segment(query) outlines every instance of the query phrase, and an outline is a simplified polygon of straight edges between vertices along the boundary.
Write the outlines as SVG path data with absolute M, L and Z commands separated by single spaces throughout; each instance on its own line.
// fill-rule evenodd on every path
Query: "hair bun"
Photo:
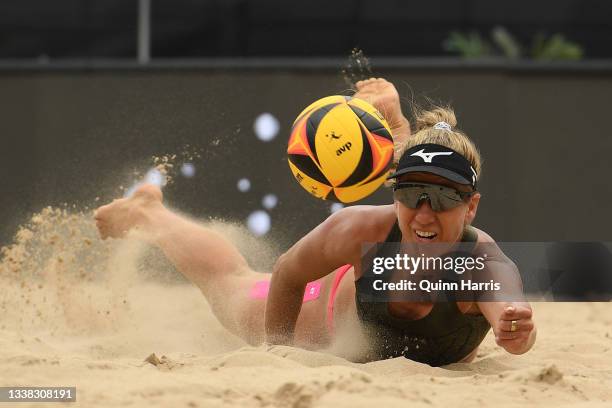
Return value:
M 451 108 L 439 107 L 435 107 L 434 109 L 415 112 L 415 117 L 416 131 L 426 128 L 432 128 L 441 122 L 448 124 L 451 128 L 455 128 L 457 124 L 455 113 Z

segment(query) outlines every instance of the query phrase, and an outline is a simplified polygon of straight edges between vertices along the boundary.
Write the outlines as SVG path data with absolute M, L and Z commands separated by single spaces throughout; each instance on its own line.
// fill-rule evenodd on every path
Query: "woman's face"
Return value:
M 475 193 L 463 204 L 449 210 L 437 212 L 433 211 L 428 200 L 423 200 L 416 210 L 408 207 L 395 200 L 396 211 L 403 242 L 427 243 L 456 242 L 461 239 L 464 228 L 472 222 L 475 216 L 480 198 L 480 193 Z M 471 191 L 470 187 L 452 182 L 442 177 L 426 173 L 411 173 L 400 177 L 398 182 L 418 182 L 442 185 L 466 192 Z

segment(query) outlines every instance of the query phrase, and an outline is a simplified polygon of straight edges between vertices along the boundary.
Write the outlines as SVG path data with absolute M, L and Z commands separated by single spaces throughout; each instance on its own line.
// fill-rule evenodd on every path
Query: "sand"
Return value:
M 4 403 L 0 406 L 165 407 L 373 407 L 513 407 L 612 407 L 612 303 L 541 303 L 532 305 L 539 329 L 537 345 L 526 355 L 514 356 L 497 347 L 491 334 L 485 340 L 474 363 L 434 368 L 401 358 L 357 365 L 334 355 L 281 346 L 250 347 L 223 329 L 214 318 L 202 294 L 193 286 L 173 277 L 177 273 L 154 252 L 135 241 L 98 240 L 89 214 L 71 214 L 63 210 L 47 209 L 32 219 L 17 235 L 13 246 L 4 248 L 0 269 L 0 386 L 77 386 L 76 404 Z

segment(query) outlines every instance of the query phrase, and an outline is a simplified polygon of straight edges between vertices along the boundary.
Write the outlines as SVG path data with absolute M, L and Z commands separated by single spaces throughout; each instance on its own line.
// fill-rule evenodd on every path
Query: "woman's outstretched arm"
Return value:
M 522 354 L 531 349 L 535 342 L 537 333 L 530 304 L 525 299 L 521 277 L 517 266 L 501 250 L 491 237 L 481 231 L 478 234 L 488 242 L 480 243 L 478 251 L 482 251 L 487 254 L 487 258 L 484 281 L 492 280 L 500 285 L 500 291 L 495 293 L 491 292 L 484 295 L 482 301 L 478 301 L 478 306 L 481 312 L 488 320 L 495 335 L 496 343 L 512 354 Z
M 273 271 L 266 308 L 265 318 L 266 340 L 273 344 L 292 344 L 296 321 L 301 309 L 303 293 L 307 283 L 322 278 L 344 264 L 358 262 L 361 245 L 360 233 L 363 229 L 360 220 L 360 211 L 358 207 L 349 207 L 334 214 L 304 237 L 278 259 Z

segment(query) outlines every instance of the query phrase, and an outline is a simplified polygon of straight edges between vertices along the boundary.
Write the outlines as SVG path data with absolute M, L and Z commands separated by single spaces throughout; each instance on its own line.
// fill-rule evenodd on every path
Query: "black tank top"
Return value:
M 373 340 L 373 346 L 366 359 L 371 361 L 403 356 L 409 359 L 434 366 L 440 366 L 460 361 L 476 348 L 482 341 L 491 327 L 484 316 L 464 314 L 459 309 L 451 291 L 446 293 L 448 302 L 435 302 L 429 314 L 419 320 L 407 320 L 390 315 L 387 302 L 377 302 L 365 301 L 364 296 L 372 286 L 368 279 L 361 278 L 355 281 L 357 313 Z M 401 232 L 396 221 L 385 242 L 401 242 Z M 477 242 L 477 233 L 473 228 L 466 227 L 461 242 Z M 370 271 L 364 271 L 363 276 Z

